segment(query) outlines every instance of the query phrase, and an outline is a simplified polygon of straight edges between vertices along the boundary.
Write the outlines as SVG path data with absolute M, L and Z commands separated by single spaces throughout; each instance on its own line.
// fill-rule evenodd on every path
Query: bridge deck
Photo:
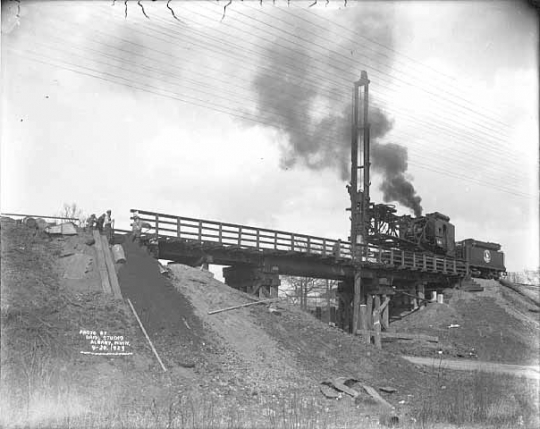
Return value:
M 236 224 L 177 216 L 140 210 L 130 210 L 138 213 L 142 221 L 150 225 L 149 233 L 155 236 L 160 244 L 181 243 L 184 250 L 189 251 L 189 249 L 215 253 L 218 259 L 214 262 L 227 264 L 227 258 L 234 258 L 236 262 L 241 254 L 247 261 L 254 255 L 272 255 L 284 258 L 317 260 L 339 265 L 352 267 L 351 243 L 339 240 Z M 401 270 L 455 276 L 464 276 L 467 269 L 466 261 L 442 256 L 387 248 L 371 245 L 361 245 L 362 265 L 367 268 Z

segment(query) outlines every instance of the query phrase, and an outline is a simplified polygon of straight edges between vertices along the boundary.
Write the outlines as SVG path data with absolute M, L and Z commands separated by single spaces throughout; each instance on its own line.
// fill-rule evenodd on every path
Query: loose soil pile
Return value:
M 528 365 L 539 365 L 539 346 L 540 325 L 537 313 L 528 310 L 534 310 L 529 303 L 512 290 L 500 285 L 497 281 L 475 279 L 484 288 L 484 292 L 467 292 L 455 290 L 445 290 L 445 304 L 429 303 L 425 308 L 391 324 L 391 328 L 398 332 L 420 333 L 439 336 L 440 344 L 412 341 L 408 345 L 401 342 L 389 342 L 387 348 L 399 353 L 421 356 L 435 356 L 440 349 L 445 356 L 473 358 L 484 361 Z

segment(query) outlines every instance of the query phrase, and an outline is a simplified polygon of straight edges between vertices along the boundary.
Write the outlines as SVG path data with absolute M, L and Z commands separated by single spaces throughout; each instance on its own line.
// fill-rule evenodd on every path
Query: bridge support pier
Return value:
M 278 290 L 280 283 L 278 267 L 261 267 L 246 265 L 236 265 L 222 269 L 226 284 L 236 289 L 261 297 L 269 297 L 273 298 L 278 296 Z

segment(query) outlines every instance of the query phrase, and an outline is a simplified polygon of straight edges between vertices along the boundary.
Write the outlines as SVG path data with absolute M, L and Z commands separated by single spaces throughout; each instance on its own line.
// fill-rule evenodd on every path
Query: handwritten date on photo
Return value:
M 106 355 L 132 355 L 133 353 L 129 350 L 131 345 L 129 341 L 125 339 L 123 335 L 112 335 L 105 331 L 95 331 L 82 329 L 78 332 L 88 341 L 89 350 L 80 351 L 83 354 Z

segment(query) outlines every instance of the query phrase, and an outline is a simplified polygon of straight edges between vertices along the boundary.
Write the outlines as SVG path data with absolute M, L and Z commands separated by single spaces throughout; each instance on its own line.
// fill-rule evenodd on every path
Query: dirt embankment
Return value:
M 427 307 L 391 324 L 392 329 L 401 332 L 421 333 L 438 336 L 441 343 L 410 342 L 408 343 L 388 342 L 387 349 L 400 353 L 421 356 L 432 356 L 442 349 L 444 357 L 457 357 L 512 364 L 529 365 L 538 365 L 540 349 L 540 324 L 539 315 L 532 306 L 517 293 L 503 286 L 496 281 L 475 279 L 485 290 L 481 292 L 467 292 L 455 290 L 445 290 L 445 304 L 429 303 Z
M 378 350 L 339 330 L 328 326 L 293 306 L 280 302 L 272 304 L 273 313 L 266 304 L 209 315 L 210 310 L 251 302 L 256 299 L 216 281 L 210 273 L 181 265 L 171 265 L 168 277 L 161 273 L 158 263 L 144 248 L 128 239 L 123 244 L 128 261 L 117 270 L 123 296 L 131 300 L 167 370 L 163 371 L 126 303 L 102 293 L 93 248 L 86 244 L 87 236 L 53 237 L 12 222 L 2 222 L 2 388 L 1 392 L 2 422 L 49 426 L 51 422 L 78 419 L 80 426 L 109 427 L 113 420 L 127 428 L 143 414 L 143 422 L 157 422 L 160 414 L 170 419 L 175 412 L 185 412 L 187 403 L 192 411 L 206 401 L 210 408 L 200 410 L 204 419 L 209 410 L 227 418 L 233 413 L 249 415 L 249 427 L 267 427 L 277 415 L 305 409 L 315 428 L 321 420 L 337 425 L 365 421 L 366 416 L 377 416 L 378 408 L 363 394 L 356 403 L 348 397 L 338 401 L 327 399 L 320 391 L 321 381 L 337 377 L 353 378 L 376 389 L 383 386 L 396 388 L 396 393 L 379 392 L 403 416 L 422 405 L 427 386 L 438 378 L 432 369 L 419 368 L 397 356 L 402 350 L 394 344 L 385 342 L 383 350 Z M 446 326 L 453 323 L 476 329 L 487 329 L 493 323 L 503 323 L 524 332 L 514 347 L 521 346 L 528 329 L 534 329 L 534 321 L 526 321 L 513 313 L 512 306 L 499 310 L 506 297 L 491 294 L 479 303 L 472 295 L 452 297 L 451 306 L 432 306 L 401 321 L 400 330 L 455 334 Z M 125 337 L 129 342 L 130 355 L 114 356 L 82 354 L 90 345 L 80 330 L 101 331 Z M 458 337 L 465 350 L 469 340 L 479 351 L 477 337 Z M 489 339 L 487 348 L 505 345 L 504 341 Z M 96 416 L 105 416 L 101 426 L 95 422 Z M 401 343 L 410 348 L 402 351 L 410 355 L 411 343 Z M 435 351 L 419 348 L 420 352 L 431 353 Z M 452 338 L 446 342 L 453 348 Z
M 2 373 L 0 397 L 2 423 L 10 428 L 18 424 L 40 424 L 48 427 L 52 422 L 65 417 L 83 415 L 91 410 L 98 411 L 108 407 L 112 403 L 121 406 L 137 400 L 136 392 L 149 383 L 149 377 L 141 369 L 148 354 L 147 346 L 141 341 L 132 317 L 123 303 L 102 294 L 94 266 L 92 249 L 85 244 L 87 238 L 83 235 L 70 237 L 50 237 L 42 231 L 24 226 L 13 221 L 2 219 L 2 287 L 1 291 L 2 339 Z M 132 356 L 98 356 L 80 353 L 93 351 L 89 341 L 81 330 L 108 332 L 125 337 L 131 342 Z
M 167 367 L 185 376 L 185 382 L 197 386 L 200 391 L 223 398 L 243 408 L 257 405 L 266 400 L 287 401 L 298 397 L 314 402 L 322 412 L 329 406 L 328 401 L 320 392 L 320 383 L 326 379 L 341 376 L 354 378 L 375 387 L 393 385 L 399 390 L 390 400 L 399 407 L 408 405 L 412 396 L 419 395 L 422 385 L 420 376 L 423 372 L 404 360 L 387 353 L 362 344 L 360 340 L 328 326 L 293 306 L 281 302 L 271 305 L 278 312 L 269 312 L 269 305 L 260 305 L 209 315 L 209 311 L 255 301 L 254 297 L 231 288 L 214 279 L 210 273 L 179 264 L 169 264 L 169 277 L 162 275 L 157 262 L 141 247 L 127 239 L 124 244 L 128 263 L 119 270 L 119 279 L 124 297 L 132 300 Z M 344 405 L 330 402 L 331 407 Z M 359 416 L 365 410 L 358 408 Z

